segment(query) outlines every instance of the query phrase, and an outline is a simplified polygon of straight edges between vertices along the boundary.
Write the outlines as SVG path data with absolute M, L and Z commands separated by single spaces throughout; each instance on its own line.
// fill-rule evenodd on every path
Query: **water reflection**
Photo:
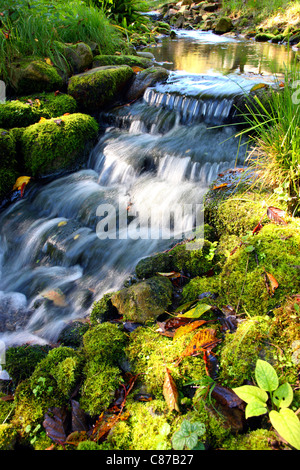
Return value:
M 294 55 L 294 52 L 289 52 L 285 46 L 276 44 L 266 43 L 259 43 L 249 40 L 228 38 L 224 36 L 218 36 L 210 32 L 192 31 L 178 31 L 176 39 L 164 38 L 159 46 L 155 46 L 155 55 L 157 62 L 164 62 L 164 67 L 173 70 L 183 70 L 187 72 L 200 74 L 207 73 L 224 73 L 261 74 L 265 77 L 275 74 L 283 73 L 284 67 Z

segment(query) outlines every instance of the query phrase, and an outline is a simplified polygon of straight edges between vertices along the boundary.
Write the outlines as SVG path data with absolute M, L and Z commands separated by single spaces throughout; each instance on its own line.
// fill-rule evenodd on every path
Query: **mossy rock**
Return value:
M 16 164 L 16 147 L 15 142 L 12 136 L 12 134 L 5 129 L 0 129 L 0 169 L 7 168 L 14 168 Z
M 83 342 L 83 337 L 89 328 L 89 324 L 84 322 L 78 321 L 74 321 L 64 327 L 59 335 L 58 340 L 61 345 L 69 347 L 76 349 L 82 346 Z
M 118 292 L 114 293 L 111 299 L 112 304 L 117 308 L 119 314 L 123 315 L 124 319 L 130 321 L 135 321 L 141 323 L 154 320 L 166 310 L 171 303 L 173 287 L 171 282 L 169 279 L 157 276 L 155 276 L 123 289 Z
M 12 190 L 14 184 L 18 176 L 18 172 L 14 170 L 8 169 L 0 169 L 0 199 L 1 199 L 8 195 Z
M 258 33 L 257 35 L 256 33 L 255 40 L 257 42 L 267 42 L 272 40 L 275 36 L 274 34 L 270 33 Z
M 7 349 L 6 354 L 6 361 L 5 368 L 9 374 L 14 384 L 15 385 L 31 376 L 34 370 L 39 362 L 46 357 L 50 349 L 50 347 L 46 345 L 45 346 L 35 345 L 20 345 L 22 346 L 11 347 Z
M 100 415 L 103 411 L 107 410 L 109 406 L 113 401 L 116 391 L 123 381 L 121 371 L 118 366 L 103 362 L 99 363 L 98 361 L 91 360 L 86 365 L 83 371 L 84 376 L 84 380 L 80 390 L 80 399 L 79 401 L 81 409 L 93 417 Z
M 104 362 L 106 363 L 117 364 L 123 356 L 123 350 L 127 340 L 125 333 L 119 329 L 117 325 L 107 322 L 105 322 L 89 329 L 83 336 L 83 351 L 87 359 L 96 361 L 100 363 Z
M 286 446 L 280 442 L 279 443 L 278 437 L 275 431 L 264 429 L 257 429 L 247 433 L 243 435 L 238 435 L 232 436 L 224 441 L 222 445 L 222 450 L 226 450 L 230 451 L 237 450 L 260 451 L 265 451 L 274 450 L 274 448 L 279 449 L 279 446 L 284 447 L 288 450 L 288 446 Z
M 93 61 L 93 54 L 90 46 L 82 42 L 80 42 L 69 46 L 64 49 L 64 55 L 67 60 L 73 69 L 74 73 L 79 73 L 83 72 L 90 67 Z
M 123 97 L 134 75 L 132 68 L 128 66 L 106 66 L 95 68 L 87 72 L 71 77 L 68 84 L 68 93 L 75 98 L 80 110 L 88 112 L 95 112 L 110 107 Z
M 17 430 L 12 425 L 8 424 L 0 424 L 0 450 L 5 451 L 10 450 L 14 450 L 14 447 L 16 443 L 18 434 L 17 435 Z
M 21 138 L 21 151 L 24 157 L 25 167 L 27 171 L 33 176 L 41 177 L 53 174 L 58 174 L 63 171 L 74 169 L 78 168 L 83 162 L 95 140 L 98 132 L 98 125 L 95 119 L 88 115 L 77 113 L 66 116 L 62 116 L 56 119 L 48 119 L 28 127 L 24 131 Z
M 158 83 L 162 83 L 166 81 L 170 73 L 167 69 L 157 66 L 153 66 L 142 71 L 136 76 L 127 93 L 126 98 L 129 102 L 130 101 L 140 98 L 143 95 L 145 90 L 149 87 L 151 87 Z
M 215 33 L 220 34 L 222 34 L 227 33 L 231 31 L 233 27 L 233 24 L 231 18 L 227 17 L 223 17 L 218 20 L 216 25 L 215 28 Z
M 117 309 L 112 305 L 111 301 L 112 293 L 107 293 L 100 299 L 94 302 L 91 310 L 90 317 L 90 321 L 93 326 L 97 325 L 97 324 L 105 322 L 116 317 L 118 313 Z
M 38 122 L 41 117 L 48 118 L 60 116 L 66 113 L 70 114 L 76 112 L 77 105 L 75 99 L 68 95 L 61 93 L 57 94 L 53 93 L 46 93 L 42 92 L 23 97 L 18 98 L 18 100 L 7 101 L 6 103 L 0 105 L 0 127 L 7 129 L 22 127 L 26 127 Z
M 54 91 L 63 87 L 63 80 L 54 66 L 50 65 L 43 61 L 38 59 L 25 59 L 18 62 L 11 64 L 9 72 L 10 76 L 9 80 L 12 87 L 19 96 L 38 92 L 49 91 Z
M 142 68 L 147 68 L 152 65 L 152 61 L 147 58 L 130 55 L 98 55 L 94 57 L 93 63 L 93 67 L 105 66 L 118 65 L 126 65 L 132 67 L 136 66 Z
M 195 332 L 184 335 L 175 340 L 160 334 L 157 330 L 157 326 L 152 324 L 148 326 L 141 326 L 135 329 L 130 335 L 128 344 L 125 349 L 126 356 L 130 364 L 132 373 L 138 376 L 137 386 L 139 386 L 148 393 L 154 395 L 156 398 L 163 399 L 163 386 L 167 366 L 170 371 L 173 379 L 179 392 L 184 394 L 184 387 L 187 382 L 198 381 L 202 379 L 206 375 L 204 362 L 202 357 L 183 356 L 183 353 L 191 342 Z M 180 360 L 178 366 L 176 363 L 179 358 Z

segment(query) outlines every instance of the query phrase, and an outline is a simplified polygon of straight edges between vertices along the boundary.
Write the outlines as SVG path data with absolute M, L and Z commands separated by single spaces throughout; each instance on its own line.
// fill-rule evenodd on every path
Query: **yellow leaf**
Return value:
M 63 226 L 67 224 L 67 221 L 62 221 L 58 223 L 58 227 L 59 227 Z
M 191 356 L 198 353 L 202 350 L 209 344 L 215 341 L 216 339 L 216 330 L 210 328 L 206 328 L 201 330 L 195 334 L 192 340 L 185 350 L 182 356 Z
M 39 123 L 46 121 L 47 119 L 43 117 L 41 117 L 39 121 Z
M 13 190 L 20 190 L 23 184 L 25 183 L 27 185 L 31 178 L 32 177 L 26 176 L 22 176 L 18 178 L 17 179 L 13 187 Z
M 44 59 L 47 64 L 49 65 L 53 65 L 53 63 L 50 58 L 49 59 L 48 57 Z
M 73 239 L 75 240 L 79 238 L 80 236 L 80 234 L 76 234 Z
M 257 90 L 260 89 L 264 88 L 268 88 L 268 85 L 263 83 L 259 83 L 259 84 L 254 85 L 251 89 L 250 91 L 252 92 Z
M 194 330 L 206 323 L 206 320 L 198 320 L 187 324 L 187 325 L 182 326 L 177 329 L 173 338 L 173 340 L 175 340 L 184 335 L 189 333 Z

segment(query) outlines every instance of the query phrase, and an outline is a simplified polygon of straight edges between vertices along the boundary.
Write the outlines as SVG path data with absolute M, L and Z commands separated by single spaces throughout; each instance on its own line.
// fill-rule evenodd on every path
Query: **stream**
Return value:
M 236 127 L 231 125 L 234 112 L 234 101 L 237 96 L 250 90 L 257 83 L 272 82 L 274 73 L 281 73 L 289 58 L 285 47 L 267 43 L 261 44 L 198 31 L 178 31 L 175 39 L 165 38 L 154 48 L 148 48 L 154 55 L 157 62 L 171 71 L 167 82 L 147 89 L 142 99 L 128 106 L 121 107 L 99 116 L 103 129 L 98 142 L 90 155 L 85 168 L 45 184 L 35 183 L 27 191 L 24 198 L 14 203 L 0 213 L 0 339 L 7 345 L 55 342 L 66 323 L 85 316 L 94 301 L 100 299 L 104 293 L 121 288 L 140 259 L 168 248 L 179 241 L 200 234 L 203 218 L 203 198 L 211 182 L 224 170 L 243 165 L 247 147 L 234 137 Z

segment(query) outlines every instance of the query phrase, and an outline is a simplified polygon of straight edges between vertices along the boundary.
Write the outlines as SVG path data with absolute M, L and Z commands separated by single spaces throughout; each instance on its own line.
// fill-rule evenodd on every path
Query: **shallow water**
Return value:
M 286 56 L 285 50 L 279 46 L 255 44 L 217 36 L 210 33 L 182 32 L 176 40 L 164 39 L 161 45 L 151 50 L 158 61 L 172 71 L 167 83 L 147 90 L 143 98 L 130 106 L 125 106 L 100 116 L 104 131 L 92 152 L 85 168 L 44 185 L 34 185 L 26 193 L 26 197 L 0 213 L 0 338 L 6 345 L 23 343 L 28 341 L 39 342 L 56 341 L 61 330 L 68 321 L 86 315 L 93 302 L 101 297 L 105 292 L 120 289 L 141 258 L 167 248 L 183 238 L 193 237 L 203 220 L 202 203 L 209 184 L 224 170 L 243 164 L 246 150 L 234 136 L 235 128 L 231 124 L 234 99 L 240 94 L 249 91 L 254 84 L 270 78 L 271 65 L 276 62 L 277 72 Z M 263 75 L 254 75 L 260 60 Z M 242 74 L 240 55 L 247 58 Z

